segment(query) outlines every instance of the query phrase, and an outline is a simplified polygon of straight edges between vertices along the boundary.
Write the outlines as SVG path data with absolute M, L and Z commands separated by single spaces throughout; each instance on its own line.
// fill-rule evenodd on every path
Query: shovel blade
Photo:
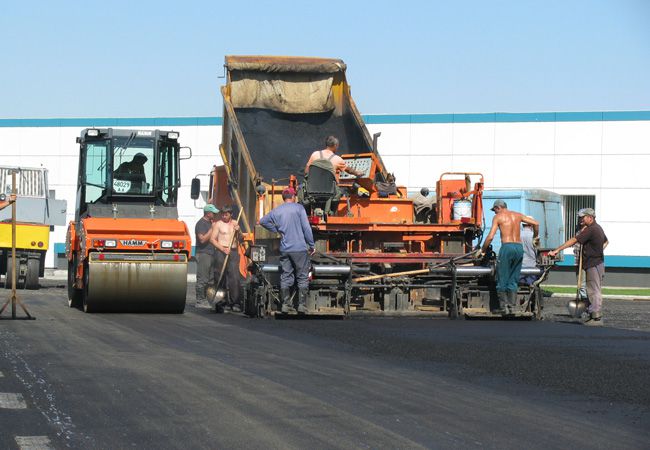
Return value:
M 576 318 L 580 318 L 585 311 L 586 311 L 587 307 L 586 303 L 583 301 L 578 299 L 574 299 L 567 303 L 567 308 L 570 316 Z

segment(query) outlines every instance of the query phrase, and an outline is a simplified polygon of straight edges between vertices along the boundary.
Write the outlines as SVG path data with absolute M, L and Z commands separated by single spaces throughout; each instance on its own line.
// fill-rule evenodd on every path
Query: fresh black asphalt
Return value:
M 14 436 L 48 436 L 53 447 L 94 449 L 153 448 L 648 448 L 650 437 L 650 302 L 606 303 L 607 327 L 589 329 L 561 316 L 561 305 L 549 304 L 548 320 L 537 322 L 472 321 L 441 318 L 355 318 L 335 321 L 250 319 L 234 314 L 219 315 L 189 306 L 184 315 L 128 314 L 87 314 L 67 307 L 65 289 L 50 283 L 39 291 L 24 291 L 20 294 L 36 321 L 0 321 L 0 393 L 20 393 L 28 404 L 26 409 L 0 409 L 0 448 L 18 448 Z

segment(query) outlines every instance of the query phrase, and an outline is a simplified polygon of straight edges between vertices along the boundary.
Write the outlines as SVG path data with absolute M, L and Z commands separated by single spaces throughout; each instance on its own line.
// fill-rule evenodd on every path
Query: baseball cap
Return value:
M 219 213 L 219 211 L 215 206 L 211 204 L 208 204 L 204 206 L 203 211 L 205 212 L 209 212 L 217 214 Z
M 507 205 L 505 201 L 498 199 L 500 200 L 495 200 L 491 209 L 493 212 L 496 207 L 504 208 L 507 208 Z
M 133 160 L 139 159 L 140 160 L 146 162 L 148 159 L 143 153 L 139 152 L 134 155 Z
M 578 211 L 578 217 L 582 217 L 587 216 L 595 217 L 595 212 L 593 208 L 583 208 Z
M 295 191 L 291 188 L 287 188 L 282 191 L 282 196 L 289 196 L 287 195 L 295 196 L 296 195 Z

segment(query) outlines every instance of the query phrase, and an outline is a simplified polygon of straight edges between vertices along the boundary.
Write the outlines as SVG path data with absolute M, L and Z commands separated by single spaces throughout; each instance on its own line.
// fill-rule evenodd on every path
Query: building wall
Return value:
M 395 173 L 398 182 L 413 191 L 425 186 L 433 188 L 441 173 L 451 171 L 481 172 L 484 176 L 486 189 L 547 189 L 565 195 L 595 195 L 597 215 L 611 242 L 607 250 L 608 264 L 623 267 L 650 267 L 650 244 L 639 236 L 650 224 L 650 208 L 643 207 L 650 190 L 650 179 L 646 175 L 650 162 L 650 111 L 637 112 L 444 114 L 436 115 L 372 115 L 364 117 L 371 133 L 380 132 L 379 150 L 389 170 Z M 218 147 L 221 140 L 221 118 L 134 118 L 130 119 L 0 119 L 1 165 L 47 167 L 50 172 L 50 189 L 56 190 L 56 196 L 67 200 L 69 220 L 74 214 L 78 147 L 74 141 L 83 128 L 94 126 L 178 130 L 181 144 L 192 148 L 192 158 L 181 162 L 182 186 L 180 193 L 179 212 L 181 219 L 193 224 L 201 215 L 200 204 L 195 205 L 189 196 L 190 181 L 195 175 L 208 174 L 213 164 L 219 164 Z M 60 249 L 65 240 L 65 227 L 56 227 L 51 240 Z M 54 251 L 47 256 L 47 266 L 54 266 Z

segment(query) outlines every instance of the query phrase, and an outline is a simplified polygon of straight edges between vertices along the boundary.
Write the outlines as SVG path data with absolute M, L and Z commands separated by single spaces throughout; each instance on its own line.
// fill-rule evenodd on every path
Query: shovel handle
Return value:
M 218 280 L 216 284 L 216 288 L 218 289 L 221 283 L 228 261 L 230 254 L 231 253 L 227 253 L 225 258 L 220 273 Z M 237 233 L 234 230 L 230 241 L 229 246 L 231 252 L 233 251 L 232 247 L 235 237 Z M 239 224 L 238 223 L 241 217 L 244 208 L 240 208 L 238 215 L 236 219 L 235 224 Z

